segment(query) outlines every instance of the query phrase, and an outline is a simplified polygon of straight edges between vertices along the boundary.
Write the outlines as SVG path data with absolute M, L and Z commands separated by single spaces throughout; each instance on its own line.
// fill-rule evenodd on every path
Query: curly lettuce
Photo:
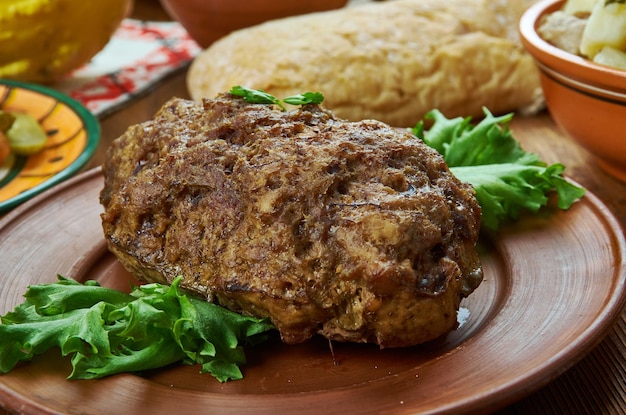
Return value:
M 0 332 L 0 372 L 7 373 L 21 361 L 28 361 L 50 349 L 59 348 L 63 356 L 71 355 L 72 371 L 68 379 L 93 379 L 124 372 L 136 372 L 163 367 L 174 363 L 199 364 L 202 372 L 211 374 L 221 382 L 243 378 L 240 366 L 246 363 L 243 346 L 248 343 L 254 344 L 265 339 L 265 333 L 274 327 L 268 320 L 243 316 L 211 303 L 182 294 L 179 289 L 180 277 L 175 279 L 170 286 L 155 283 L 139 286 L 129 294 L 100 286 L 95 280 L 82 283 L 59 276 L 56 283 L 30 286 L 25 294 L 25 301 L 12 311 L 1 317 Z
M 540 159 L 538 155 L 523 150 L 508 128 L 513 114 L 495 116 L 484 108 L 485 117 L 478 123 L 473 125 L 471 117 L 446 118 L 439 110 L 432 110 L 424 117 L 432 122 L 430 129 L 426 130 L 424 121 L 420 121 L 412 130 L 414 134 L 442 155 L 453 174 L 459 179 L 470 184 L 474 187 L 477 199 L 482 209 L 482 224 L 486 229 L 497 230 L 504 221 L 517 219 L 522 210 L 536 212 L 548 203 L 550 192 L 556 191 L 558 199 L 558 208 L 567 209 L 585 194 L 585 190 L 575 185 L 563 177 L 565 167 L 559 163 L 548 165 Z

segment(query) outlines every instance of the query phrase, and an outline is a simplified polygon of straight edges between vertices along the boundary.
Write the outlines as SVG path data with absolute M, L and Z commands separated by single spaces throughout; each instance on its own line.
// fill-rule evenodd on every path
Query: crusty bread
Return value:
M 537 0 L 397 0 L 359 5 L 338 10 L 276 20 L 234 32 L 205 49 L 193 62 L 187 78 L 190 95 L 195 99 L 213 97 L 237 84 L 264 90 L 280 98 L 305 91 L 321 91 L 325 96 L 325 106 L 331 109 L 340 117 L 351 120 L 372 118 L 397 126 L 413 126 L 429 109 L 438 108 L 447 116 L 481 116 L 483 105 L 495 113 L 531 110 L 541 104 L 541 96 L 538 72 L 531 57 L 523 50 L 518 35 L 518 22 L 522 12 Z

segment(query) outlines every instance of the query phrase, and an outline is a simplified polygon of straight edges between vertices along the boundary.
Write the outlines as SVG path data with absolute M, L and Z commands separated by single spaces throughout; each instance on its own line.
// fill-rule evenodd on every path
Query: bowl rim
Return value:
M 544 40 L 537 32 L 537 28 L 542 17 L 561 8 L 566 0 L 541 0 L 527 9 L 522 16 L 519 22 L 519 32 L 522 43 L 526 49 L 540 65 L 549 68 L 554 72 L 561 73 L 570 78 L 585 82 L 589 82 L 593 78 L 592 84 L 604 85 L 609 89 L 626 91 L 626 71 L 595 63 L 588 59 L 565 51 Z

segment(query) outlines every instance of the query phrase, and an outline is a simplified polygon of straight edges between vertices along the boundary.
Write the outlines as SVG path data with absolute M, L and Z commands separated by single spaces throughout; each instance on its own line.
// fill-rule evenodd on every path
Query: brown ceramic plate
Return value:
M 285 346 L 277 340 L 248 351 L 249 363 L 244 368 L 244 379 L 223 384 L 208 375 L 199 375 L 197 367 L 175 366 L 138 375 L 124 374 L 93 381 L 69 381 L 70 362 L 54 350 L 0 377 L 0 405 L 21 413 L 113 414 L 228 413 L 238 414 L 291 413 L 303 414 L 336 413 L 441 413 L 486 412 L 510 403 L 549 382 L 577 361 L 601 339 L 625 303 L 625 240 L 619 225 L 600 201 L 590 194 L 566 212 L 547 209 L 539 216 L 523 219 L 493 236 L 485 236 L 480 244 L 485 271 L 485 283 L 462 305 L 468 313 L 465 324 L 442 340 L 418 347 L 382 350 L 365 345 L 333 343 L 334 359 L 327 342 L 319 338 L 298 346 Z M 20 206 L 0 221 L 0 313 L 4 314 L 20 303 L 28 284 L 55 282 L 57 273 L 83 281 L 93 277 L 106 286 L 127 289 L 131 278 L 105 248 L 100 224 L 98 194 L 102 185 L 101 173 L 95 169 L 62 184 Z

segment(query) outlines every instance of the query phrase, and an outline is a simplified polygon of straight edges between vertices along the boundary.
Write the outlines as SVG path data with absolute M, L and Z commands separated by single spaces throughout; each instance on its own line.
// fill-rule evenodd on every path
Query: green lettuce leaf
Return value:
M 432 121 L 431 129 L 425 130 L 424 121 L 420 121 L 412 130 L 414 134 L 442 155 L 453 174 L 462 181 L 469 183 L 474 187 L 477 199 L 482 209 L 482 226 L 488 229 L 497 230 L 503 221 L 517 219 L 522 209 L 536 212 L 548 203 L 549 193 L 556 191 L 559 209 L 567 209 L 585 194 L 585 190 L 566 180 L 563 176 L 565 167 L 561 164 L 548 165 L 535 154 L 523 150 L 508 128 L 513 115 L 495 116 L 484 108 L 485 117 L 475 126 L 470 117 L 448 119 L 438 110 L 431 110 L 424 118 Z
M 243 347 L 247 342 L 254 343 L 264 340 L 266 332 L 274 328 L 269 321 L 243 316 L 216 305 L 182 294 L 179 289 L 180 277 L 175 279 L 170 286 L 159 284 L 147 284 L 136 288 L 129 294 L 102 287 L 96 281 L 89 281 L 84 284 L 59 276 L 56 283 L 30 286 L 26 293 L 24 302 L 1 318 L 0 331 L 0 372 L 7 373 L 21 361 L 26 361 L 53 348 L 59 348 L 63 356 L 71 355 L 72 369 L 69 379 L 93 379 L 123 372 L 135 372 L 162 367 L 178 362 L 201 365 L 201 372 L 209 372 L 221 382 L 243 378 L 240 368 L 246 361 Z

